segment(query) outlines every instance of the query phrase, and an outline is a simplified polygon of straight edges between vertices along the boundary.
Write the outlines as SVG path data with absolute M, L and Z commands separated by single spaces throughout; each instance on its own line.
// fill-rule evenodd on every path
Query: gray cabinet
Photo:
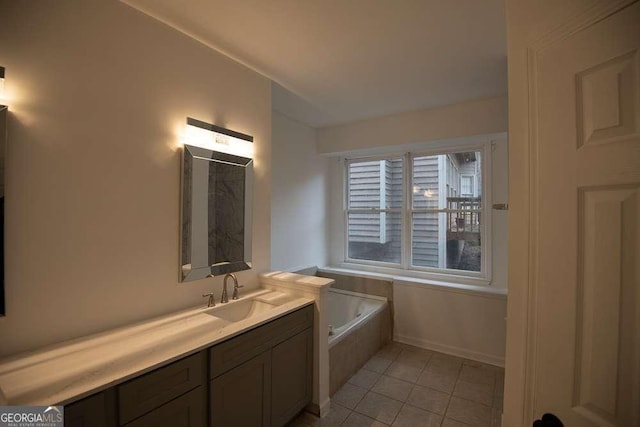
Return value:
M 195 388 L 205 384 L 205 361 L 204 352 L 200 352 L 127 382 L 117 387 L 118 392 L 119 424 L 123 425 L 165 404 Z M 201 400 L 205 395 L 200 391 Z
M 313 330 L 309 328 L 272 348 L 271 357 L 272 366 L 271 371 L 272 378 L 271 405 L 271 426 L 280 426 L 287 423 L 311 401 L 312 394 Z
M 210 404 L 211 418 L 211 426 L 223 426 L 246 427 L 266 426 L 270 425 L 271 361 L 270 352 L 266 351 L 212 380 L 210 386 L 211 400 Z
M 307 306 L 207 349 L 184 358 L 65 407 L 65 426 L 70 427 L 159 427 L 203 427 L 208 424 L 214 427 L 258 427 L 278 427 L 286 424 L 311 401 L 312 389 L 313 337 L 312 331 L 314 312 L 313 306 Z
M 288 315 L 229 340 L 210 349 L 210 402 L 212 426 L 251 426 L 276 427 L 285 425 L 289 421 L 311 401 L 312 387 L 313 343 L 312 329 L 314 312 L 312 306 L 307 306 Z
M 177 361 L 119 385 L 65 407 L 65 427 L 114 427 L 118 426 L 137 427 L 181 427 L 206 427 L 207 421 L 205 408 L 206 396 L 206 352 L 203 351 Z
M 202 427 L 206 425 L 206 414 L 204 410 L 204 387 L 201 386 L 159 407 L 145 415 L 127 424 L 126 427 L 157 427 L 161 426 L 174 427 Z
M 64 407 L 65 427 L 116 427 L 115 406 L 115 389 L 110 389 L 105 391 L 91 396 Z

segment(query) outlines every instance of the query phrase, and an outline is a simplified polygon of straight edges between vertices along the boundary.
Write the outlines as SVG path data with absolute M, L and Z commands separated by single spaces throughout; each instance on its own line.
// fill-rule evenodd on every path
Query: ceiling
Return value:
M 127 4 L 181 31 L 273 80 L 273 105 L 275 109 L 292 118 L 315 127 L 351 122 L 356 120 L 506 94 L 506 30 L 504 0 L 215 0 L 122 0 Z

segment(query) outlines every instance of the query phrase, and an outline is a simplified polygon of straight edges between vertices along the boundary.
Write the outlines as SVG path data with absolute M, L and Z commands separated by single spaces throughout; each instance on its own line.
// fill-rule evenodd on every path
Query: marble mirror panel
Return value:
M 247 158 L 185 144 L 183 152 L 182 177 L 181 244 L 180 265 L 180 280 L 184 282 L 202 279 L 210 275 L 218 275 L 250 269 L 251 261 L 253 161 Z

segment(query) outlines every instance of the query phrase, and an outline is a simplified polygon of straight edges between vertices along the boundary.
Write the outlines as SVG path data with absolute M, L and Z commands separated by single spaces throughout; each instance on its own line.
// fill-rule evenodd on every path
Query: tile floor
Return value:
M 325 418 L 320 419 L 308 413 L 303 413 L 290 423 L 288 427 L 319 426 L 344 426 L 349 427 L 372 426 L 417 426 L 466 427 L 471 426 L 500 427 L 504 381 L 504 370 L 490 365 L 426 350 L 403 344 L 392 342 L 370 359 L 331 399 L 331 409 Z

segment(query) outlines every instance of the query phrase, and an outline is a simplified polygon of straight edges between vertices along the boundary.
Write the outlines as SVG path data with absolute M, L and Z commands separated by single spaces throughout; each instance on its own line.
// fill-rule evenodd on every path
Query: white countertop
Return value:
M 53 345 L 40 350 L 10 357 L 0 361 L 0 405 L 42 405 L 65 404 L 107 388 L 198 351 L 314 302 L 313 298 L 303 297 L 262 289 L 245 295 L 240 300 L 227 303 L 222 308 L 252 298 L 276 304 L 275 309 L 235 322 L 228 322 L 205 313 L 214 309 L 200 306 L 114 330 Z

